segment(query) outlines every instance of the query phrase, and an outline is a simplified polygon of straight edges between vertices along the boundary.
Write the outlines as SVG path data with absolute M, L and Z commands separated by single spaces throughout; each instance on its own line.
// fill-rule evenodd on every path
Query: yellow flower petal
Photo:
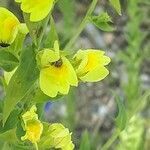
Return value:
M 41 59 L 40 57 L 41 61 L 41 65 L 43 65 L 40 67 L 45 67 L 50 65 L 50 63 L 54 62 L 58 60 L 59 60 L 60 56 L 52 50 L 48 49 L 45 49 L 40 52 L 41 54 Z
M 41 67 L 39 68 L 44 68 L 48 66 L 53 62 L 55 62 L 60 59 L 59 48 L 58 41 L 55 41 L 54 46 L 54 50 L 48 49 L 44 49 L 42 50 L 38 53 L 36 58 L 38 62 L 38 65 Z
M 65 58 L 67 57 L 62 57 L 64 64 L 68 70 L 68 75 L 65 77 L 68 77 L 68 82 L 69 80 L 70 85 L 74 86 L 78 86 L 78 81 L 75 71 L 73 67 L 69 61 L 69 60 Z
M 21 137 L 21 140 L 28 140 L 32 142 L 33 143 L 35 143 L 39 141 L 42 133 L 43 127 L 42 123 L 40 121 L 36 120 L 34 121 L 28 122 L 25 129 L 26 129 L 26 133 L 25 136 Z
M 58 147 L 58 149 L 67 150 L 72 150 L 74 149 L 74 145 L 71 140 L 71 133 L 69 133 L 69 130 L 63 126 L 64 125 L 57 123 L 55 123 L 49 126 L 49 133 L 52 139 L 53 139 L 51 144 L 52 146 L 53 147 L 57 149 Z
M 80 77 L 81 80 L 85 82 L 96 82 L 101 80 L 105 78 L 109 73 L 109 71 L 103 66 L 99 66 L 97 67 L 83 76 Z
M 17 0 L 15 1 L 21 3 L 21 10 L 26 13 L 30 13 L 30 21 L 35 22 L 43 20 L 50 12 L 52 10 L 55 0 L 35 0 L 37 1 L 33 0 Z
M 11 44 L 14 40 L 16 37 L 18 30 L 18 26 L 20 23 L 16 16 L 8 10 L 6 8 L 0 7 L 0 45 L 2 46 L 6 44 L 7 46 L 7 44 Z
M 38 119 L 38 115 L 35 113 L 37 110 L 36 106 L 34 105 L 33 105 L 30 110 L 23 114 L 22 117 L 25 124 L 25 126 L 27 122 L 31 120 L 37 120 Z
M 58 93 L 57 86 L 55 83 L 55 81 L 51 79 L 51 76 L 49 76 L 49 69 L 48 68 L 46 69 L 42 69 L 40 72 L 40 87 L 43 92 L 44 93 L 49 96 L 52 97 L 56 97 Z
M 77 65 L 76 66 L 76 71 L 77 75 L 81 80 L 85 82 L 85 81 L 90 82 L 96 82 L 101 80 L 107 76 L 109 72 L 108 71 L 104 66 L 105 66 L 110 63 L 110 58 L 104 55 L 104 51 L 95 50 L 91 49 L 87 50 L 79 50 L 75 56 L 74 57 L 75 61 Z
M 70 85 L 75 86 L 77 86 L 78 82 L 77 79 L 76 74 L 72 66 L 68 60 L 64 57 L 61 57 L 61 66 L 50 65 L 46 68 L 43 68 L 40 73 L 40 86 L 42 91 L 47 95 L 51 97 L 55 97 L 58 93 L 64 94 L 64 95 L 68 93 L 69 91 Z
M 38 121 L 38 115 L 35 113 L 37 109 L 35 105 L 33 106 L 32 106 L 30 110 L 23 114 L 22 117 L 24 124 L 24 129 L 26 132 L 26 134 L 22 137 L 20 138 L 23 140 L 28 140 L 32 142 L 33 143 L 35 143 L 39 141 L 43 130 L 43 125 L 40 121 L 39 119 Z
M 51 97 L 56 97 L 59 93 L 64 95 L 68 94 L 71 85 L 72 86 L 76 86 L 78 85 L 78 81 L 75 70 L 67 58 L 63 56 L 64 55 L 60 53 L 58 41 L 55 41 L 54 46 L 54 50 L 49 49 L 45 49 L 41 51 L 37 54 L 37 62 L 40 66 L 41 70 L 40 71 L 40 87 L 43 92 L 47 95 Z

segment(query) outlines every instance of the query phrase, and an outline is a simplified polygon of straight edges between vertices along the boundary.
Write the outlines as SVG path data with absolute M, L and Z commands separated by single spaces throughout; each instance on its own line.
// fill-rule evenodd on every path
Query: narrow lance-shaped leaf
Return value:
M 123 101 L 120 101 L 122 100 L 118 97 L 116 97 L 116 100 L 118 108 L 118 114 L 115 120 L 116 125 L 121 131 L 124 130 L 125 126 L 126 128 L 127 120 L 127 115 L 124 104 L 123 105 Z
M 0 134 L 0 139 L 7 142 L 16 142 L 18 140 L 16 136 L 16 129 L 12 129 L 8 131 L 3 133 L 4 134 Z
M 1 124 L 0 129 L 0 133 L 3 133 L 11 129 L 15 128 L 19 120 L 19 117 L 18 116 L 20 112 L 19 109 L 14 109 L 10 114 L 3 128 L 1 123 L 0 126 Z
M 13 70 L 19 63 L 19 60 L 12 54 L 6 50 L 5 49 L 1 49 L 0 52 L 0 67 L 4 69 L 4 70 L 9 72 Z
M 5 123 L 7 119 L 10 114 L 10 113 L 14 108 L 17 103 L 22 100 L 25 95 L 29 92 L 37 79 L 39 71 L 36 65 L 35 54 L 33 49 L 31 48 L 27 48 L 22 51 L 20 64 L 18 68 L 12 77 L 6 90 L 6 94 L 4 106 L 3 123 Z
M 110 22 L 112 25 L 112 21 L 109 15 L 105 12 L 101 13 L 100 15 L 96 16 L 91 16 L 89 19 L 92 23 L 100 29 L 104 31 L 109 31 L 107 32 L 111 31 L 114 31 L 115 29 L 111 24 L 110 26 Z
M 20 119 L 17 124 L 16 127 L 17 127 L 16 130 L 16 134 L 17 138 L 21 141 L 21 137 L 25 135 L 25 132 L 22 126 L 22 120 Z
M 121 14 L 121 9 L 120 0 L 109 0 L 111 4 L 115 9 L 120 16 Z
M 55 41 L 59 41 L 58 35 L 57 32 L 55 23 L 53 17 L 51 17 L 50 22 L 50 30 L 47 35 L 46 40 L 43 41 L 45 46 L 45 47 L 52 48 L 54 44 Z
M 89 135 L 87 131 L 84 131 L 82 135 L 80 146 L 79 150 L 91 150 L 90 140 L 89 139 Z
M 11 147 L 8 142 L 4 142 L 3 147 L 2 145 L 2 150 L 11 150 Z
M 66 97 L 66 105 L 67 111 L 66 109 L 67 113 L 66 120 L 65 120 L 67 125 L 71 131 L 74 131 L 76 124 L 76 120 L 74 116 L 75 116 L 76 110 L 76 94 L 75 96 L 76 92 L 76 89 L 75 88 L 71 88 L 69 93 Z
M 27 94 L 23 100 L 24 101 L 30 100 L 31 101 L 34 103 L 38 103 L 36 104 L 41 103 L 45 103 L 46 102 L 59 100 L 63 95 L 58 95 L 54 98 L 52 98 L 44 94 L 38 86 L 36 86 L 38 87 L 34 86 L 34 89 Z
M 49 21 L 49 16 L 46 17 L 46 18 L 39 22 L 31 22 L 30 19 L 30 15 L 25 13 L 24 14 L 24 18 L 26 23 L 29 30 L 29 33 L 33 41 L 33 42 L 35 45 L 36 46 L 39 48 L 41 44 L 42 39 L 46 29 L 47 25 Z

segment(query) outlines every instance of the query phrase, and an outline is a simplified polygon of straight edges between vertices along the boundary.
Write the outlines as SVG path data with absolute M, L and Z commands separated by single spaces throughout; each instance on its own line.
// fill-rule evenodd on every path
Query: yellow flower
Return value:
M 76 53 L 74 57 L 76 65 L 76 71 L 78 78 L 85 82 L 96 82 L 101 80 L 105 78 L 109 73 L 109 72 L 105 67 L 106 65 L 110 63 L 110 58 L 104 55 L 104 52 L 99 50 L 87 49 L 89 50 L 80 50 Z
M 61 148 L 63 150 L 73 150 L 74 146 L 74 145 L 71 140 L 71 133 L 69 133 L 69 130 L 63 126 L 64 125 L 57 123 L 53 123 L 55 124 L 50 125 L 49 130 L 51 138 L 52 136 L 53 141 L 52 146 L 57 149 Z
M 30 110 L 23 114 L 22 117 L 24 124 L 24 129 L 26 132 L 26 134 L 22 137 L 20 138 L 23 140 L 28 140 L 32 142 L 33 143 L 37 143 L 40 139 L 43 129 L 43 125 L 40 121 L 39 119 L 38 121 L 38 115 L 35 113 L 37 109 L 36 106 L 32 106 Z
M 18 30 L 18 26 L 20 23 L 16 16 L 8 10 L 6 8 L 0 7 L 0 46 L 5 47 L 9 46 L 12 42 L 13 44 L 13 42 L 16 37 Z
M 53 123 L 55 124 L 47 125 L 48 126 L 44 128 L 44 129 L 40 142 L 38 143 L 40 148 L 42 149 L 43 148 L 48 149 L 52 148 L 64 150 L 72 150 L 74 149 L 74 145 L 71 140 L 71 134 L 68 129 L 63 126 L 62 124 L 58 123 Z
M 58 93 L 63 94 L 68 94 L 70 88 L 70 84 L 72 86 L 77 86 L 78 84 L 78 82 L 76 74 L 74 69 L 71 64 L 67 58 L 60 54 L 59 49 L 58 42 L 55 42 L 54 46 L 54 50 L 49 49 L 45 49 L 41 51 L 38 55 L 41 68 L 40 73 L 40 87 L 43 92 L 47 95 L 51 97 L 56 97 Z
M 30 15 L 30 21 L 35 22 L 42 20 L 49 14 L 52 9 L 54 5 L 55 0 L 14 0 L 17 2 L 21 3 L 21 10 L 26 13 L 29 13 Z

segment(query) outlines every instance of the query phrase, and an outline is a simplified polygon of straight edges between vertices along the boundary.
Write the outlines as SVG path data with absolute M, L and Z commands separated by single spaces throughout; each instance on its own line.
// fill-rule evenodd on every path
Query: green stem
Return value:
M 134 110 L 133 108 L 132 112 L 130 112 L 128 116 L 129 116 L 128 119 L 129 117 L 129 121 L 134 115 L 135 114 L 141 110 L 143 108 L 144 104 L 142 104 L 146 102 L 144 101 L 149 98 L 147 97 L 150 97 L 150 89 L 146 91 L 145 92 L 139 99 L 138 99 L 136 104 L 135 105 Z
M 45 32 L 49 21 L 50 20 L 50 16 L 52 15 L 48 15 L 46 19 L 45 17 L 45 23 L 44 21 L 43 29 L 39 37 L 37 45 L 38 49 L 42 48 L 41 47 L 41 43 Z
M 25 22 L 26 23 L 29 30 L 30 35 L 33 41 L 33 46 L 37 49 L 35 50 L 39 50 L 40 49 L 42 40 L 47 27 L 48 23 L 50 19 L 50 15 L 49 15 L 43 20 L 39 22 L 32 22 L 31 23 L 29 14 L 23 13 L 23 15 Z
M 85 27 L 88 21 L 89 16 L 91 15 L 95 8 L 98 1 L 99 0 L 93 0 L 86 14 L 79 27 L 76 31 L 73 37 L 72 38 L 65 47 L 64 49 L 67 50 L 71 48 L 71 47 L 75 42 L 78 37 Z
M 143 94 L 145 95 L 143 95 L 137 100 L 138 102 L 135 108 L 136 109 L 132 109 L 134 110 L 130 113 L 132 114 L 129 114 L 129 117 L 127 118 L 129 118 L 126 126 L 128 126 L 129 123 L 131 118 L 139 111 L 142 104 L 145 98 L 146 100 L 150 95 L 150 90 L 148 90 Z M 122 131 L 118 129 L 117 128 L 115 134 L 114 132 L 111 138 L 104 144 L 102 148 L 98 148 L 101 150 L 107 150 L 114 142 L 120 134 Z
M 118 129 L 116 129 L 115 134 L 114 132 L 110 139 L 106 142 L 102 148 L 99 149 L 101 150 L 108 150 L 109 146 L 110 147 L 120 134 L 122 132 Z
M 38 150 L 38 147 L 37 143 L 34 143 L 35 149 Z

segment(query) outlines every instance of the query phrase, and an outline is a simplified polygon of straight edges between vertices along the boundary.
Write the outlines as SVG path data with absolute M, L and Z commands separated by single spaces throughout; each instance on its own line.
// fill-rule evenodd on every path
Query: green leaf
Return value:
M 109 0 L 111 4 L 115 9 L 120 16 L 121 14 L 121 9 L 120 0 Z
M 25 135 L 25 131 L 23 129 L 21 124 L 22 122 L 21 121 L 23 120 L 19 120 L 17 124 L 16 135 L 19 141 L 20 140 L 21 142 L 21 137 Z
M 100 15 L 96 16 L 92 16 L 90 17 L 90 21 L 94 24 L 100 29 L 104 31 L 109 31 L 107 32 L 112 31 L 116 30 L 115 29 L 114 27 L 109 24 L 110 23 L 112 23 L 112 21 L 109 15 L 105 12 L 101 13 Z
M 3 113 L 2 113 L 3 107 L 2 102 L 1 104 L 2 100 L 0 100 L 0 106 L 1 108 L 2 107 L 1 109 L 0 107 L 0 130 L 1 130 L 2 123 L 3 119 Z
M 18 141 L 18 140 L 16 136 L 16 129 L 10 129 L 12 130 L 8 130 L 8 131 L 1 134 L 0 135 L 0 139 L 7 142 L 14 142 Z
M 10 145 L 8 144 L 10 143 L 5 142 L 3 145 L 2 150 L 12 150 Z
M 18 116 L 20 112 L 18 109 L 16 109 L 12 111 L 9 116 L 4 126 L 4 127 L 1 127 L 0 130 L 1 133 L 5 132 L 11 129 L 15 128 L 19 120 L 19 116 Z M 2 126 L 2 123 L 1 125 Z
M 3 111 L 4 101 L 0 99 L 0 113 L 4 112 Z
M 24 101 L 29 100 L 31 101 L 29 102 L 38 103 L 42 103 L 50 101 L 54 101 L 59 99 L 64 95 L 58 95 L 54 98 L 52 98 L 44 94 L 39 87 L 34 88 L 25 98 Z
M 128 125 L 124 131 L 119 135 L 119 141 L 117 146 L 116 144 L 116 150 L 144 150 L 145 135 L 144 120 L 141 116 L 136 114 L 135 116 L 132 116 L 131 120 L 130 120 Z
M 10 114 L 10 113 L 14 108 L 17 103 L 22 100 L 27 93 L 31 90 L 38 77 L 39 73 L 39 71 L 36 65 L 35 55 L 34 50 L 30 47 L 28 48 L 27 48 L 22 51 L 20 64 L 16 71 L 12 77 L 6 90 L 6 95 L 4 105 L 4 110 L 3 123 L 5 123 L 7 119 Z
M 4 49 L 0 49 L 0 67 L 1 67 L 6 71 L 10 72 L 11 71 L 15 68 L 17 68 L 15 67 L 19 64 L 19 60 L 12 54 Z
M 35 146 L 33 144 L 29 143 L 25 142 L 27 143 L 23 143 L 22 140 L 20 143 L 16 143 L 12 145 L 11 146 L 11 150 L 35 150 Z
M 91 146 L 89 138 L 89 133 L 86 131 L 84 131 L 84 133 L 82 135 L 80 146 L 79 150 L 91 150 Z
M 125 107 L 122 100 L 118 97 L 116 95 L 116 100 L 118 108 L 118 114 L 115 120 L 116 125 L 121 131 L 124 130 L 125 126 L 126 128 L 127 120 L 127 115 Z
M 51 16 L 50 25 L 50 30 L 47 36 L 46 40 L 44 40 L 44 43 L 45 47 L 52 48 L 53 48 L 54 44 L 54 43 L 56 40 L 59 41 L 59 38 L 58 37 L 56 28 L 55 23 L 53 18 Z
M 71 88 L 69 94 L 65 97 L 65 101 L 67 110 L 65 111 L 67 111 L 67 115 L 65 119 L 65 123 L 68 128 L 72 131 L 76 130 L 75 129 L 76 123 L 76 118 L 74 117 L 76 114 L 76 90 L 75 88 Z
M 23 13 L 24 17 L 26 23 L 29 30 L 29 33 L 33 41 L 33 42 L 35 45 L 36 46 L 39 48 L 41 44 L 42 39 L 46 29 L 47 25 L 49 21 L 49 16 L 46 17 L 46 18 L 39 22 L 31 22 L 30 19 L 30 15 L 25 13 L 24 14 Z
M 41 88 L 38 88 L 34 90 L 31 94 L 32 97 L 31 98 L 32 101 L 36 103 L 41 103 L 45 102 L 49 100 L 49 96 L 45 95 L 40 89 Z

